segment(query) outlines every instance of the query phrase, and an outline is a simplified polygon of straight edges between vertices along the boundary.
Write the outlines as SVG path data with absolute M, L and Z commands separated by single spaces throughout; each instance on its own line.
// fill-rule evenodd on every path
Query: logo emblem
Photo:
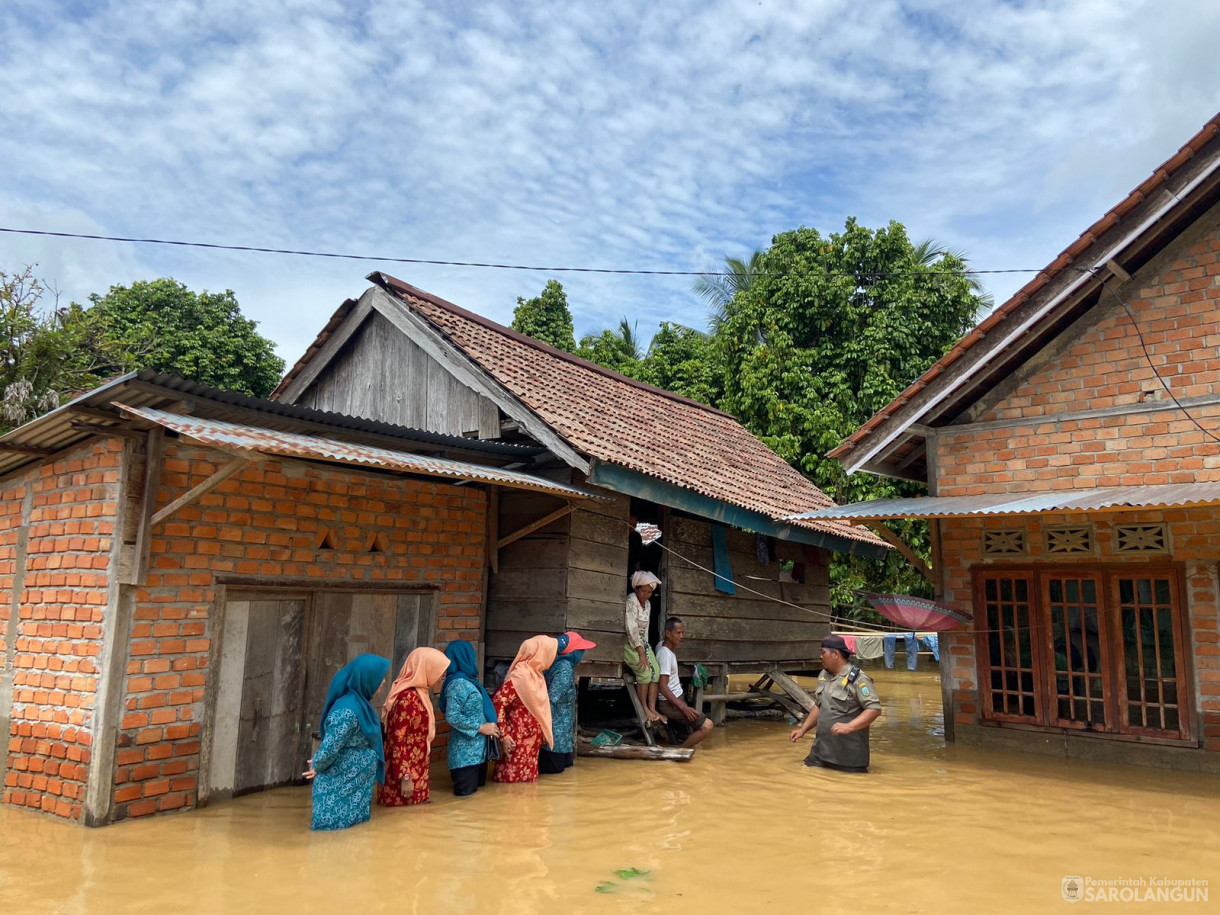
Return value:
M 1064 876 L 1061 882 L 1061 894 L 1063 899 L 1070 903 L 1075 903 L 1083 900 L 1083 878 L 1079 876 Z

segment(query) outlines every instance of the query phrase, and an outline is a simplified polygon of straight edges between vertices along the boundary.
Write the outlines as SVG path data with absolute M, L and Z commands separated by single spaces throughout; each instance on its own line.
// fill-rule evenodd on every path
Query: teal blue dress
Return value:
M 486 763 L 487 745 L 487 736 L 478 733 L 478 728 L 486 722 L 482 693 L 474 683 L 468 680 L 456 680 L 447 690 L 444 715 L 450 729 L 448 748 L 448 769 L 453 770 Z
M 313 767 L 317 773 L 313 785 L 313 807 L 311 828 L 315 830 L 331 830 L 347 828 L 369 820 L 374 786 L 378 765 L 378 755 L 362 730 L 356 714 L 349 709 L 341 707 L 332 711 L 326 721 L 325 736 L 313 759 Z
M 559 774 L 574 764 L 577 687 L 574 671 L 583 656 L 583 649 L 559 655 L 545 674 L 552 715 L 553 745 L 550 749 L 542 747 L 539 756 L 539 772 L 544 775 Z M 561 651 L 567 648 L 567 635 L 559 637 Z

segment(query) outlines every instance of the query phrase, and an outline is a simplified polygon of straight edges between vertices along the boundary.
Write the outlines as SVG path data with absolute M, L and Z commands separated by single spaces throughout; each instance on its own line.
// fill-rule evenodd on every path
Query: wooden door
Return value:
M 391 674 L 396 675 L 408 653 L 416 647 L 429 645 L 433 642 L 432 595 L 415 593 L 320 592 L 315 597 L 309 628 L 310 646 L 303 713 L 305 731 L 316 736 L 320 729 L 320 717 L 330 681 L 337 671 L 360 654 L 369 652 L 391 660 Z M 385 686 L 373 700 L 378 709 L 386 692 Z
M 300 709 L 305 679 L 304 642 L 308 595 L 261 593 L 232 594 L 226 601 L 219 678 L 212 729 L 212 749 L 209 770 L 210 793 L 235 795 L 294 782 L 303 770 L 305 738 L 301 728 Z

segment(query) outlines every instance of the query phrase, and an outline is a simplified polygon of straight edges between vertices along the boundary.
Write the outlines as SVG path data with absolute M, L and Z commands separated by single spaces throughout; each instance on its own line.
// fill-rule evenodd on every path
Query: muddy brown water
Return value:
M 939 685 L 933 672 L 878 671 L 886 712 L 872 730 L 874 772 L 863 777 L 804 768 L 808 744 L 790 745 L 782 722 L 736 721 L 716 731 L 688 764 L 581 759 L 575 770 L 533 786 L 490 786 L 471 799 L 452 798 L 445 773 L 434 774 L 433 803 L 414 810 L 374 811 L 373 822 L 338 834 L 310 833 L 308 789 L 285 788 L 189 812 L 91 830 L 23 811 L 0 807 L 0 911 L 82 913 L 397 911 L 407 913 L 659 912 L 696 913 L 846 909 L 855 912 L 1025 912 L 1064 909 L 1060 881 L 1069 874 L 1105 879 L 1162 878 L 1210 880 L 1209 895 L 1220 887 L 1220 783 L 1213 777 L 976 750 L 943 744 Z M 1078 910 L 1186 911 L 1207 909 L 1207 903 L 1082 903 Z

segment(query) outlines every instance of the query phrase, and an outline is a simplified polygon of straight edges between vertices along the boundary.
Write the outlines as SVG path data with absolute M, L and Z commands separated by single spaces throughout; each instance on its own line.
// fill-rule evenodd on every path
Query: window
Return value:
M 1173 739 L 1190 739 L 1190 718 L 1182 663 L 1185 635 L 1179 569 L 1168 567 L 1059 567 L 1012 570 L 976 569 L 974 574 L 977 618 L 985 622 L 977 635 L 984 718 L 1088 731 Z

